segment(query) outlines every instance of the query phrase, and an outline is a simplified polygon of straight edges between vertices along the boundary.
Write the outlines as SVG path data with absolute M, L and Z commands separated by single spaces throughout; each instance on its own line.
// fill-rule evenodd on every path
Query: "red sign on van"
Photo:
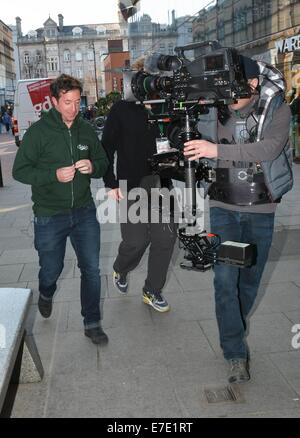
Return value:
M 50 78 L 45 80 L 37 81 L 26 86 L 27 87 L 35 112 L 39 113 L 42 111 L 48 111 L 52 106 L 50 95 L 50 85 L 52 81 Z

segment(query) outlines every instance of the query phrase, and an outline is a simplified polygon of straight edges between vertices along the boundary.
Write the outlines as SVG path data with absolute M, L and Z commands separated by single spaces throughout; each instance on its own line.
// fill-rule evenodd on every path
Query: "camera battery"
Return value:
M 255 250 L 256 246 L 252 244 L 238 242 L 232 241 L 226 241 L 221 244 L 217 253 L 217 262 L 228 264 L 235 265 L 239 267 L 248 267 L 252 265 L 254 261 L 255 255 Z

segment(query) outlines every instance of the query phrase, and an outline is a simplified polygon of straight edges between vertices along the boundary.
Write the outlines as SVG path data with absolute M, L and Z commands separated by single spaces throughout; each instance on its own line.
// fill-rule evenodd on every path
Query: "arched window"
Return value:
M 99 25 L 98 27 L 97 25 L 96 32 L 97 30 L 97 35 L 105 35 L 106 33 L 106 28 L 103 26 Z
M 73 36 L 75 37 L 82 36 L 82 32 L 83 32 L 81 28 L 77 26 L 78 27 L 74 27 L 72 30 Z
M 42 54 L 40 50 L 37 50 L 36 53 L 35 58 L 37 63 L 40 63 L 42 60 Z
M 29 52 L 25 52 L 24 55 L 24 64 L 29 64 L 30 62 L 30 56 Z

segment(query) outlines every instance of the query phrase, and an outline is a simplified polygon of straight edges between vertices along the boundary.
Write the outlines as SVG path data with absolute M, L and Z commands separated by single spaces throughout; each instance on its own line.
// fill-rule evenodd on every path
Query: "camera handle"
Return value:
M 184 160 L 185 182 L 186 203 L 185 206 L 185 216 L 187 223 L 187 232 L 191 235 L 196 233 L 193 229 L 196 224 L 196 214 L 197 210 L 196 199 L 196 162 L 188 160 L 185 156 Z M 181 133 L 180 137 L 182 141 L 182 149 L 184 143 L 191 140 L 197 138 L 197 132 L 192 125 L 190 116 L 187 110 L 184 117 L 184 128 Z

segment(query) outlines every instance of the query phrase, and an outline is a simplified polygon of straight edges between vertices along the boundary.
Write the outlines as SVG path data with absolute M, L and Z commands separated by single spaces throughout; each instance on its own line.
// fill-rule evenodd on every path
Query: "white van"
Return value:
M 13 117 L 13 127 L 16 145 L 19 146 L 26 131 L 31 124 L 39 120 L 42 111 L 48 111 L 52 107 L 50 91 L 50 85 L 53 79 L 43 78 L 35 78 L 18 81 L 15 93 Z

